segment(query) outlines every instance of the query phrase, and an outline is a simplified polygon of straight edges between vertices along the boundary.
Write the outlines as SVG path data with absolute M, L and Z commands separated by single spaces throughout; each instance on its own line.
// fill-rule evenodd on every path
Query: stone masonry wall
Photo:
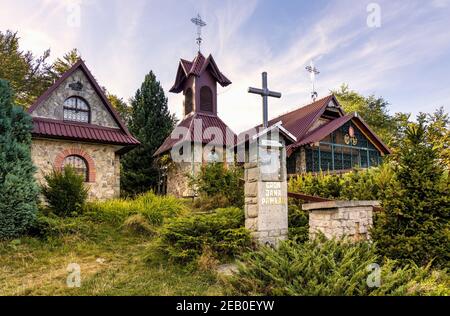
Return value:
M 167 194 L 176 196 L 177 197 L 189 197 L 193 196 L 193 192 L 189 187 L 189 180 L 187 175 L 192 173 L 192 163 L 188 162 L 181 163 L 175 163 L 169 168 L 167 176 Z
M 34 116 L 51 119 L 63 120 L 63 106 L 66 99 L 72 96 L 79 96 L 88 102 L 91 112 L 91 123 L 97 125 L 105 127 L 118 128 L 117 124 L 111 115 L 105 107 L 102 101 L 85 75 L 82 70 L 77 70 L 70 76 L 52 93 L 48 99 L 41 104 L 33 111 L 32 116 Z M 78 81 L 82 83 L 83 87 L 81 91 L 76 91 L 69 87 L 70 84 L 78 82 Z
M 261 181 L 260 174 L 260 169 L 256 162 L 244 164 L 245 172 L 245 188 L 244 192 L 245 196 L 245 227 L 250 230 L 253 238 L 260 244 L 271 245 L 276 247 L 280 241 L 286 239 L 288 232 L 287 209 L 287 200 L 282 197 L 287 195 L 287 188 L 286 181 L 279 181 L 275 182 L 269 181 Z
M 67 154 L 76 154 L 81 156 L 88 161 L 89 167 L 89 182 L 85 183 L 89 188 L 89 200 L 104 200 L 120 196 L 120 157 L 115 153 L 121 146 L 82 143 L 58 140 L 40 139 L 33 139 L 31 149 L 32 159 L 34 164 L 38 170 L 35 176 L 39 183 L 45 183 L 44 175 L 50 172 L 54 167 L 58 168 Z
M 375 201 L 330 201 L 326 202 L 304 204 L 302 208 L 309 211 L 309 232 L 310 238 L 314 238 L 319 231 L 323 233 L 328 238 L 337 238 L 348 237 L 354 240 L 370 240 L 369 230 L 373 223 L 373 206 L 379 206 L 379 202 Z

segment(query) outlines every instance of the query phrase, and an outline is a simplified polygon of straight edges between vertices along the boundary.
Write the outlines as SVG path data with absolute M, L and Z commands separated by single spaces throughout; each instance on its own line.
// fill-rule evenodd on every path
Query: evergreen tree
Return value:
M 437 265 L 448 265 L 450 261 L 450 184 L 448 176 L 438 159 L 436 150 L 428 140 L 425 125 L 423 118 L 419 117 L 418 123 L 410 124 L 406 131 L 406 136 L 400 149 L 396 171 L 396 178 L 387 190 L 383 203 L 385 210 L 376 220 L 372 235 L 374 239 L 378 244 L 378 248 L 381 254 L 394 259 L 409 259 L 420 265 L 425 264 L 432 260 Z
M 33 176 L 35 169 L 32 163 L 30 150 L 32 125 L 30 116 L 24 112 L 22 108 L 13 105 L 13 99 L 11 90 L 8 83 L 4 80 L 0 80 L 0 238 L 12 238 L 24 233 L 33 224 L 37 210 L 38 189 Z
M 121 183 L 122 193 L 128 195 L 132 195 L 147 191 L 155 187 L 158 180 L 158 170 L 154 160 L 153 155 L 166 138 L 171 132 L 176 122 L 174 115 L 170 114 L 167 104 L 167 99 L 164 93 L 163 89 L 152 71 L 144 77 L 146 78 L 131 101 L 131 112 L 129 124 L 129 128 L 131 132 L 141 143 L 139 147 L 128 153 L 122 158 Z

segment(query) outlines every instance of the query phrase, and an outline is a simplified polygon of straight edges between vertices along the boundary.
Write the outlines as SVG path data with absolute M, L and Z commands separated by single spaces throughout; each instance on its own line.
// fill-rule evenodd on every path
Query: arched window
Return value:
M 89 106 L 86 101 L 81 98 L 77 97 L 71 97 L 66 99 L 64 103 L 63 112 L 63 116 L 65 121 L 71 121 L 89 123 L 90 119 L 90 110 Z
M 80 175 L 83 176 L 85 182 L 89 181 L 88 180 L 88 173 L 89 175 L 88 165 L 85 159 L 79 156 L 75 155 L 71 155 L 69 156 L 68 156 L 64 159 L 62 167 L 64 167 L 68 165 L 74 168 L 75 172 Z
M 213 94 L 211 89 L 207 86 L 203 86 L 200 91 L 200 110 L 202 111 L 209 112 L 213 112 Z
M 193 93 L 191 88 L 189 88 L 186 90 L 185 97 L 185 115 L 186 115 L 192 112 L 193 108 Z

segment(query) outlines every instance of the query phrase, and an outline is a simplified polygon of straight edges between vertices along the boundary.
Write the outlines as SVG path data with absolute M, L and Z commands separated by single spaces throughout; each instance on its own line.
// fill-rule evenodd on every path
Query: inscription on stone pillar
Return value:
M 276 142 L 258 139 L 258 153 L 254 160 L 245 164 L 245 202 L 246 228 L 250 230 L 255 240 L 260 244 L 276 247 L 280 240 L 287 239 L 288 227 L 287 192 L 286 159 L 285 138 L 280 138 L 282 139 Z

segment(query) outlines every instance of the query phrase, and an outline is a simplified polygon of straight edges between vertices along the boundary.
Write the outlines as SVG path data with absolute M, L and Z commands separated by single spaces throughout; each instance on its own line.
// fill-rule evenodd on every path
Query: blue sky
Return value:
M 283 93 L 283 98 L 269 101 L 269 117 L 286 112 L 309 102 L 310 81 L 304 68 L 312 58 L 321 72 L 317 79 L 317 89 L 320 97 L 344 83 L 361 93 L 382 96 L 391 103 L 391 112 L 429 112 L 442 105 L 450 112 L 450 0 L 367 1 L 361 0 L 318 1 L 256 0 L 205 1 L 183 0 L 65 0 L 0 0 L 0 30 L 17 30 L 22 38 L 22 48 L 40 55 L 47 47 L 52 49 L 52 60 L 76 46 L 99 83 L 112 92 L 126 99 L 132 97 L 148 71 L 153 69 L 167 93 L 170 110 L 181 117 L 182 97 L 168 92 L 174 80 L 179 58 L 192 59 L 196 53 L 196 30 L 189 20 L 199 12 L 208 24 L 203 31 L 204 42 L 201 52 L 213 55 L 220 68 L 234 83 L 228 87 L 219 89 L 218 113 L 236 133 L 261 122 L 261 99 L 247 93 L 248 86 L 260 85 L 260 72 L 267 71 L 269 75 L 269 88 Z M 380 27 L 369 27 L 367 5 L 376 3 L 380 9 Z M 80 13 L 79 20 L 73 19 L 78 7 Z

